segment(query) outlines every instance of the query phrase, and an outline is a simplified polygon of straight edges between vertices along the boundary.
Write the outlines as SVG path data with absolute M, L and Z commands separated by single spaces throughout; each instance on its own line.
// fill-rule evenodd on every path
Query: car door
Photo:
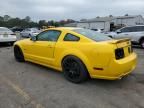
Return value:
M 142 30 L 143 32 L 143 27 L 139 26 L 135 26 L 131 27 L 127 27 L 123 29 L 121 29 L 121 33 L 120 33 L 116 36 L 119 38 L 128 38 L 132 40 L 130 41 L 138 41 L 139 37 L 143 34 Z
M 144 26 L 135 26 L 133 31 L 132 34 L 131 41 L 135 42 L 139 42 L 139 40 L 143 35 L 144 37 Z
M 114 38 L 118 39 L 125 38 L 131 38 L 133 34 L 133 29 L 135 28 L 131 27 L 127 27 L 123 28 L 117 31 L 117 33 Z
M 36 41 L 29 41 L 27 48 L 26 48 L 29 59 L 30 59 L 37 62 L 44 64 L 46 64 L 51 65 L 54 58 L 54 52 L 56 43 L 61 33 L 60 31 L 54 30 L 47 30 L 49 31 L 45 31 L 41 33 L 36 36 Z

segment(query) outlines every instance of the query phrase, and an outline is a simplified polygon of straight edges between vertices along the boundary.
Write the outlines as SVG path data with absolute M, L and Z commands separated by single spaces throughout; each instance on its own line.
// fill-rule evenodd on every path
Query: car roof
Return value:
M 137 25 L 133 26 L 128 26 L 122 28 L 131 27 L 142 26 L 144 26 L 144 25 Z
M 137 26 L 144 26 L 144 25 L 134 25 Z M 133 27 L 133 26 L 132 25 L 132 27 Z
M 5 28 L 7 27 L 0 27 L 1 28 Z M 7 29 L 8 29 L 9 28 L 7 28 Z

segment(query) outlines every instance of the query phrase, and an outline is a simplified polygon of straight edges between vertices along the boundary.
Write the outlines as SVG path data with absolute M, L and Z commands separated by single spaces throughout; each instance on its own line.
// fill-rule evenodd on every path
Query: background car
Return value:
M 72 82 L 77 83 L 81 82 L 85 80 L 90 76 L 92 78 L 108 79 L 111 80 L 119 79 L 128 74 L 132 72 L 136 65 L 136 60 L 137 56 L 136 55 L 133 51 L 131 45 L 131 43 L 129 39 L 125 39 L 115 40 L 108 37 L 101 33 L 96 32 L 89 29 L 75 28 L 53 28 L 49 29 L 46 29 L 48 30 L 42 32 L 36 36 L 32 36 L 30 39 L 26 39 L 19 41 L 16 42 L 14 46 L 14 53 L 16 60 L 21 62 L 27 60 L 25 61 L 30 61 L 36 63 L 49 67 L 56 69 L 63 72 L 66 79 Z
M 102 33 L 104 31 L 101 29 L 90 29 L 97 32 Z
M 0 27 L 0 43 L 8 43 L 13 44 L 17 39 L 16 34 L 15 34 L 9 29 L 5 27 Z
M 19 34 L 23 37 L 28 38 L 32 36 L 35 36 L 41 32 L 41 31 L 36 28 L 29 28 L 25 29 Z
M 14 32 L 22 32 L 24 30 L 20 27 L 14 27 L 10 29 Z
M 144 25 L 138 25 L 136 26 L 124 27 L 120 29 L 119 29 L 114 32 L 107 33 L 108 36 L 110 36 L 115 39 L 128 38 L 130 38 L 133 44 L 136 44 L 141 45 L 142 48 L 144 48 Z

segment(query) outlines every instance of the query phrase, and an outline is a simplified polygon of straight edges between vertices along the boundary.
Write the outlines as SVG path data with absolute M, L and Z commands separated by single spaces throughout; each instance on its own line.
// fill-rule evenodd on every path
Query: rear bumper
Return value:
M 107 79 L 110 80 L 121 79 L 122 77 L 127 75 L 131 73 L 135 68 L 136 67 L 137 55 L 134 53 L 131 54 L 131 55 L 123 59 L 119 60 L 115 60 L 111 61 L 111 62 L 108 67 L 104 68 L 104 70 L 95 71 L 95 74 L 89 75 L 93 78 Z
M 6 38 L 0 38 L 0 42 L 14 42 L 18 39 L 15 37 L 10 37 Z

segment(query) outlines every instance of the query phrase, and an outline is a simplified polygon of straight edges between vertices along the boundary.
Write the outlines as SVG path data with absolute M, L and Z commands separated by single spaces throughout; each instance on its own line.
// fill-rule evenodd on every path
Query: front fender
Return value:
M 16 42 L 15 42 L 13 46 L 17 46 L 22 50 L 23 50 L 22 47 L 21 43 L 18 41 Z

